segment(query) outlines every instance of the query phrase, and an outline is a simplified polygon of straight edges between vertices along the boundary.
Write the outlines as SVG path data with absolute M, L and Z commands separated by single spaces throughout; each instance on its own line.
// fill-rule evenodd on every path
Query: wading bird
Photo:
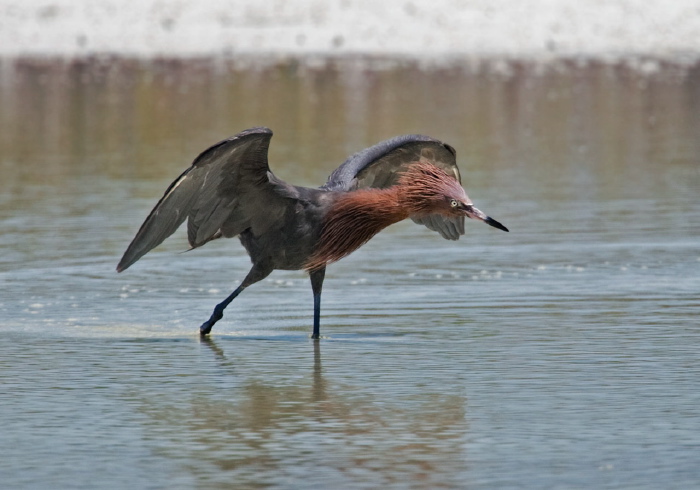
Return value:
M 201 336 L 209 334 L 214 324 L 223 317 L 223 311 L 244 289 L 268 276 L 275 269 L 309 271 L 314 300 L 314 318 L 312 338 L 319 339 L 321 293 L 327 264 L 337 261 L 356 250 L 387 226 L 407 218 L 438 232 L 446 239 L 457 240 L 464 232 L 464 217 L 477 219 L 504 231 L 508 229 L 473 206 L 462 186 L 453 148 L 433 138 L 419 135 L 398 136 L 354 154 L 331 174 L 327 182 L 318 189 L 290 185 L 277 178 L 269 169 L 267 155 L 272 131 L 262 126 L 246 130 L 207 149 L 196 158 L 191 166 L 172 183 L 146 219 L 117 266 L 117 272 L 123 271 L 167 238 L 187 219 L 188 240 L 191 248 L 197 248 L 214 239 L 238 236 L 254 264 L 241 284 L 222 302 L 215 307 L 211 317 L 199 327 Z

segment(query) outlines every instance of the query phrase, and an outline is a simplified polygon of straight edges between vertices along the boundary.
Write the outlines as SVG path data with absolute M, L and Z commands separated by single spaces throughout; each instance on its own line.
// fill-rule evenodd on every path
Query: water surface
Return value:
M 623 66 L 566 63 L 552 67 L 496 64 L 425 71 L 414 66 L 342 63 L 241 68 L 218 62 L 4 62 L 0 68 L 0 286 L 1 479 L 8 488 L 94 488 L 95 481 L 108 488 L 329 488 L 689 488 L 700 483 L 700 389 L 698 360 L 700 289 L 700 124 L 700 86 L 698 69 L 659 65 Z M 237 298 L 206 342 L 198 339 L 197 327 L 246 274 L 250 262 L 236 240 L 220 240 L 185 255 L 186 237 L 180 232 L 121 275 L 113 271 L 124 249 L 168 184 L 208 145 L 254 124 L 273 128 L 270 165 L 283 180 L 317 186 L 349 154 L 398 133 L 426 133 L 456 147 L 465 186 L 475 204 L 510 228 L 509 234 L 472 222 L 460 242 L 450 242 L 409 222 L 393 225 L 352 256 L 329 268 L 324 290 L 320 344 L 311 341 L 312 301 L 308 279 L 302 272 L 277 272 Z

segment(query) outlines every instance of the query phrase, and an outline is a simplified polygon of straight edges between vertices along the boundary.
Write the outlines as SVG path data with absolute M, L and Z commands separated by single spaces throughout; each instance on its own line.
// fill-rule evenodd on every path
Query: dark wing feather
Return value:
M 456 153 L 454 148 L 431 137 L 420 135 L 403 135 L 384 141 L 351 156 L 332 173 L 322 189 L 344 191 L 348 191 L 363 188 L 386 188 L 396 184 L 401 175 L 414 163 L 422 161 L 431 163 L 442 169 L 449 175 L 454 175 L 455 179 L 461 183 L 461 177 L 456 162 Z M 439 215 L 431 215 L 421 218 L 412 217 L 413 221 L 440 233 L 444 238 L 455 240 L 464 234 L 464 217 L 450 218 Z
M 183 174 L 171 184 L 145 221 L 129 246 L 117 267 L 118 272 L 124 270 L 171 235 L 188 217 L 188 240 L 191 247 L 196 248 L 213 239 L 223 236 L 236 236 L 247 228 L 262 226 L 255 219 L 263 201 L 270 214 L 275 214 L 275 209 L 269 201 L 272 197 L 267 154 L 272 131 L 266 128 L 252 128 L 220 142 L 203 151 Z

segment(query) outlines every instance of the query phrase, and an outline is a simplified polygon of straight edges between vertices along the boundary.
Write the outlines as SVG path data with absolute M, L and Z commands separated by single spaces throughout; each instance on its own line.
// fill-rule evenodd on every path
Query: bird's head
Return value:
M 425 163 L 415 163 L 402 176 L 398 182 L 402 190 L 401 197 L 402 204 L 408 208 L 410 216 L 423 216 L 431 214 L 438 214 L 449 217 L 458 217 L 463 216 L 482 221 L 489 225 L 504 231 L 510 230 L 475 207 L 457 179 L 434 165 Z

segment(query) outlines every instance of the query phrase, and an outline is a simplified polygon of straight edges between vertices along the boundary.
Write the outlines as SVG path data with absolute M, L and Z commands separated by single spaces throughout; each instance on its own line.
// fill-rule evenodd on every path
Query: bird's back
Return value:
M 274 191 L 286 204 L 282 213 L 271 217 L 265 230 L 257 233 L 250 228 L 240 233 L 240 240 L 250 256 L 253 263 L 266 262 L 274 269 L 291 270 L 298 270 L 303 268 L 308 259 L 313 253 L 318 241 L 326 217 L 339 193 L 323 190 L 290 185 L 275 179 L 274 184 Z

